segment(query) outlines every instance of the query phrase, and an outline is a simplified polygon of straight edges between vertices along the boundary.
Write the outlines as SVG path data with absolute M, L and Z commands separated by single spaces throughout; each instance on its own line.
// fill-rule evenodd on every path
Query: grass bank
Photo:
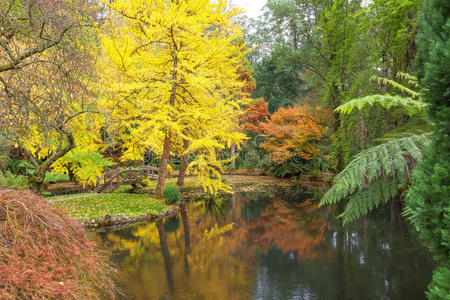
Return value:
M 84 194 L 74 197 L 74 195 L 67 195 L 67 197 L 53 197 L 50 199 L 54 207 L 63 209 L 69 213 L 73 218 L 82 219 L 86 218 L 91 219 L 105 216 L 106 215 L 125 215 L 130 216 L 153 215 L 161 214 L 167 207 L 163 200 L 158 200 L 153 198 L 148 195 L 119 193 L 114 193 L 112 194 Z

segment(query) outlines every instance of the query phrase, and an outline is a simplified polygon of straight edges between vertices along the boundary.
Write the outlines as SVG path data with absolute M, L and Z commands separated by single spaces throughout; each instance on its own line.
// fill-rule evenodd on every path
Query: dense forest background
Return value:
M 155 196 L 161 198 L 167 176 L 177 173 L 179 186 L 183 186 L 185 174 L 196 175 L 201 185 L 210 193 L 231 192 L 231 187 L 221 180 L 224 172 L 260 172 L 277 177 L 328 181 L 332 186 L 321 199 L 321 205 L 336 205 L 343 223 L 349 223 L 384 205 L 389 206 L 392 220 L 408 217 L 432 250 L 438 264 L 428 295 L 431 299 L 448 299 L 450 288 L 449 238 L 449 138 L 450 2 L 443 0 L 268 0 L 262 15 L 254 20 L 243 16 L 226 1 L 128 1 L 35 1 L 9 0 L 0 2 L 0 186 L 31 187 L 40 194 L 51 182 L 71 181 L 93 186 L 105 170 L 146 164 L 160 167 Z

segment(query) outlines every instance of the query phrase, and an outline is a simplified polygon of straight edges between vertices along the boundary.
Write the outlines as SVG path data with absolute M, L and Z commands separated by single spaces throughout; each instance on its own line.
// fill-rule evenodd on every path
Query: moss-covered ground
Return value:
M 53 206 L 66 210 L 69 214 L 71 216 L 75 218 L 92 218 L 101 217 L 107 215 L 121 215 L 138 216 L 148 214 L 155 215 L 161 213 L 166 207 L 164 201 L 155 199 L 148 195 L 142 194 L 110 193 L 112 194 L 85 194 L 78 196 L 69 195 L 64 199 L 66 197 L 53 198 L 52 201 Z

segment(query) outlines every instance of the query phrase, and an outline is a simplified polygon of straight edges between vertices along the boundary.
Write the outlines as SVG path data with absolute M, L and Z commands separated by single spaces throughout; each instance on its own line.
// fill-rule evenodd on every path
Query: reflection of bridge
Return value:
M 143 179 L 147 178 L 155 180 L 159 179 L 159 168 L 151 166 L 139 166 L 141 167 L 126 169 L 118 169 L 106 171 L 102 176 L 98 177 L 97 182 L 97 192 L 101 193 L 102 192 L 109 191 L 117 188 L 122 185 L 134 185 L 140 183 Z

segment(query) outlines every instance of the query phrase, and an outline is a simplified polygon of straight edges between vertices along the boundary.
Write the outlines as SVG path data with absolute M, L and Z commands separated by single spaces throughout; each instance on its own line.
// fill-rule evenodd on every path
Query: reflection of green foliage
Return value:
M 202 203 L 204 204 L 203 208 L 206 213 L 216 217 L 219 217 L 222 213 L 221 209 L 224 203 L 223 199 L 220 197 L 207 197 Z
M 242 208 L 241 213 L 242 217 L 249 223 L 260 216 L 261 214 L 271 202 L 272 199 L 269 193 L 263 195 L 257 192 L 248 192 L 246 193 L 242 193 L 242 198 L 246 199 L 245 203 Z
M 170 233 L 175 232 L 179 229 L 180 225 L 180 221 L 179 221 L 178 217 L 174 217 L 166 220 L 166 222 L 164 222 L 164 230 L 167 234 Z

